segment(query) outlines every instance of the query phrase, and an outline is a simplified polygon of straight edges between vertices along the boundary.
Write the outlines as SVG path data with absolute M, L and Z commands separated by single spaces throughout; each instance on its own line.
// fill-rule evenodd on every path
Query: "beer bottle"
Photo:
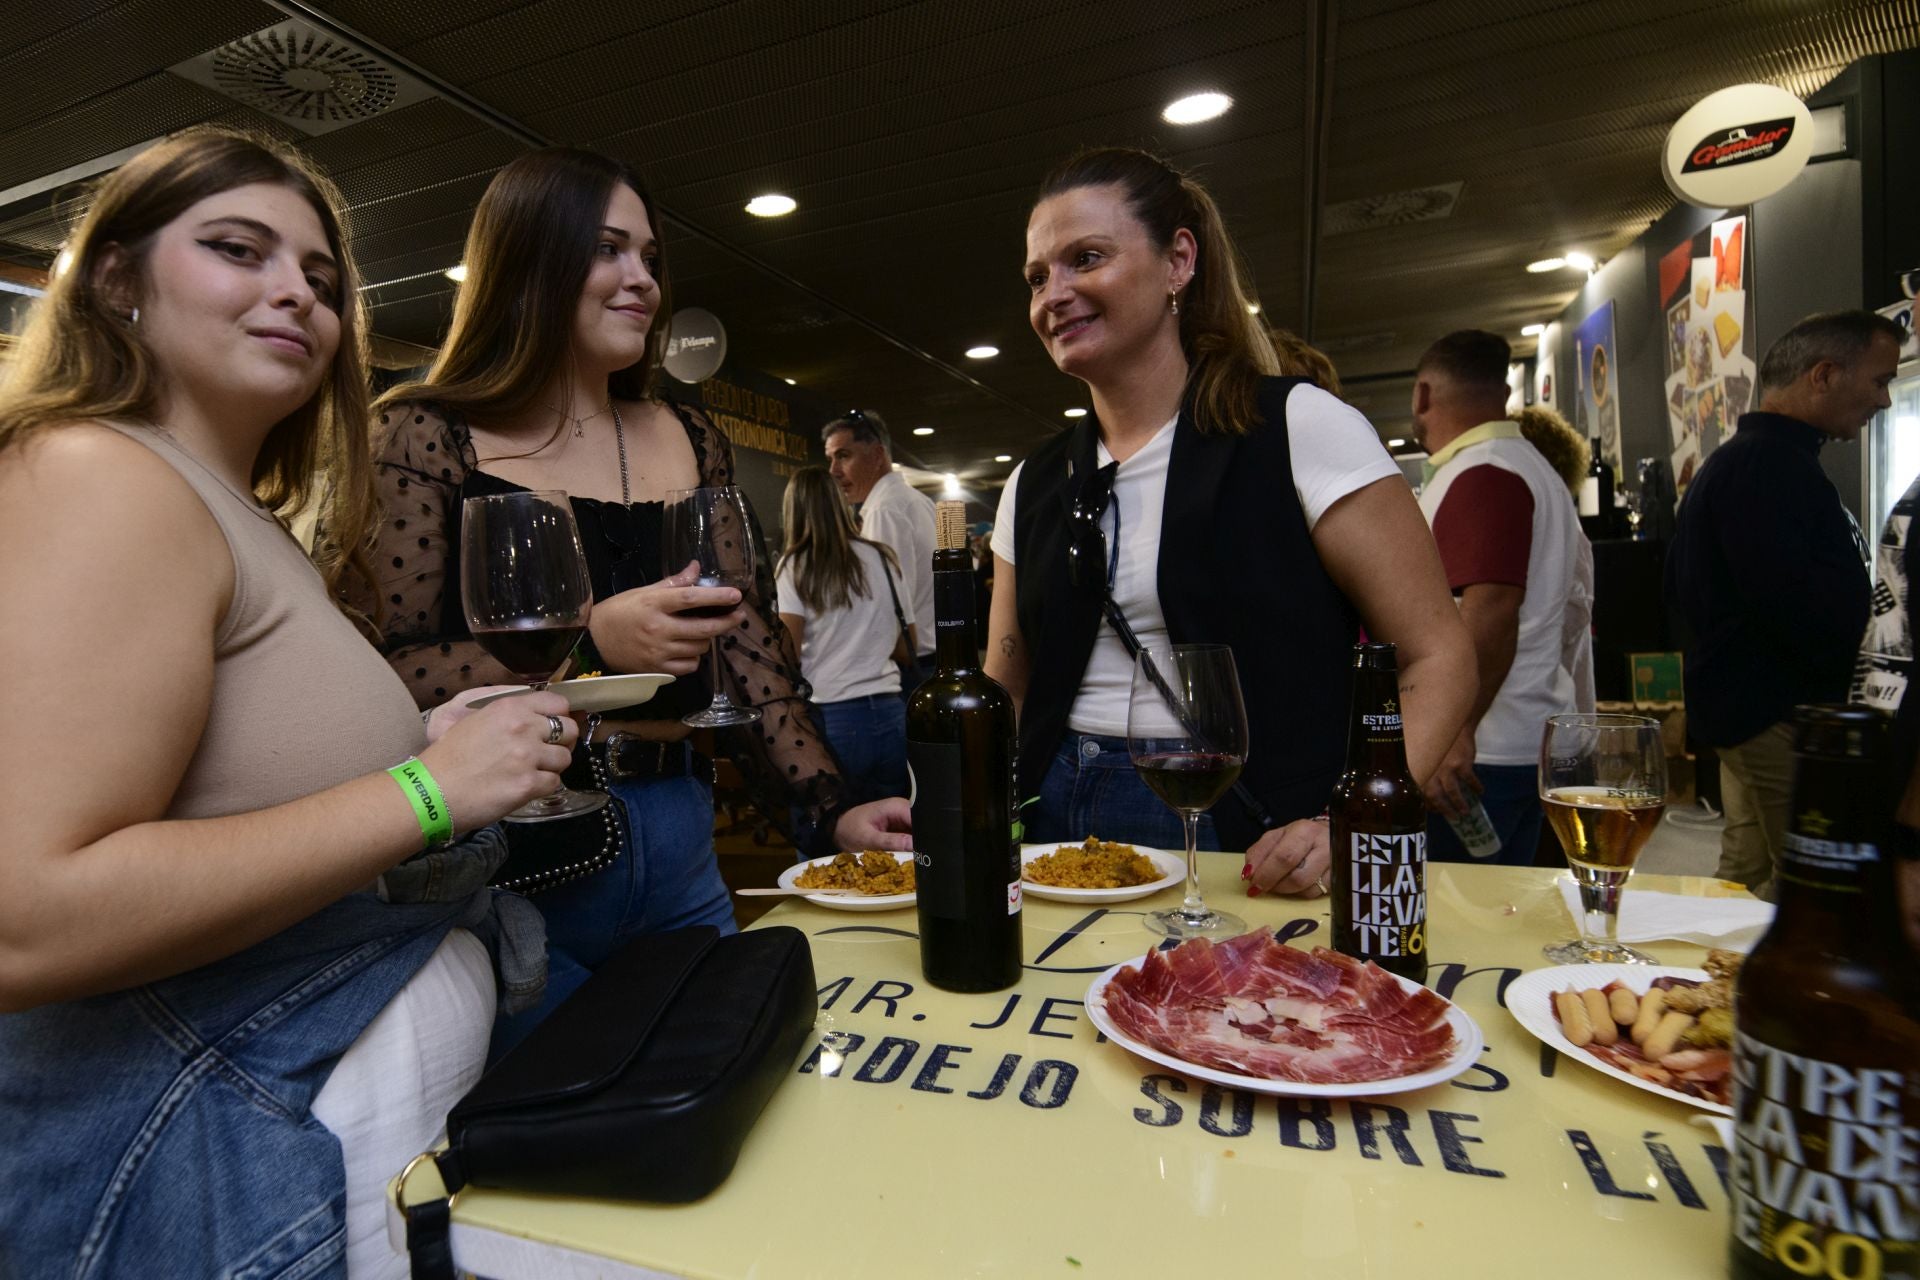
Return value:
M 1370 961 L 1400 977 L 1423 983 L 1427 972 L 1425 872 L 1426 866 L 1426 816 L 1421 791 L 1408 771 L 1399 705 L 1397 654 L 1394 644 L 1364 643 L 1355 647 L 1350 726 L 1345 769 L 1334 790 L 1329 808 L 1333 947 L 1342 953 Z
M 1884 846 L 1890 812 L 1885 719 L 1873 709 L 1855 707 L 1800 707 L 1795 716 L 1796 771 L 1790 825 L 1776 871 L 1777 915 L 1739 973 L 1735 994 L 1731 1273 L 1738 1280 L 1801 1280 L 1805 1277 L 1913 1280 L 1920 1275 L 1920 1213 L 1915 1207 L 1920 1178 L 1920 1011 L 1912 956 L 1901 932 L 1893 866 Z

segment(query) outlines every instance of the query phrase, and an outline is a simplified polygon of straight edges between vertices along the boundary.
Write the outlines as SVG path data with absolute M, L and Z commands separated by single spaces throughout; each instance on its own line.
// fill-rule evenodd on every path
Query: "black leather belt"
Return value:
M 592 744 L 587 748 L 610 781 L 623 779 L 692 777 L 713 785 L 713 763 L 707 756 L 693 749 L 689 741 L 663 741 L 616 731 L 601 742 Z M 581 761 L 576 757 L 576 769 Z

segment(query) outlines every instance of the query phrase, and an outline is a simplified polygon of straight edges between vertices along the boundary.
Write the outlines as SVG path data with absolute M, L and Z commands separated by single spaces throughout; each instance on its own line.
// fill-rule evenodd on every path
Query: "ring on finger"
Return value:
M 545 742 L 550 745 L 558 745 L 563 739 L 565 728 L 564 723 L 559 716 L 548 714 L 547 718 L 549 725 L 549 730 Z
M 1326 896 L 1329 890 L 1326 878 L 1324 873 L 1317 877 L 1314 883 L 1314 887 L 1318 896 Z

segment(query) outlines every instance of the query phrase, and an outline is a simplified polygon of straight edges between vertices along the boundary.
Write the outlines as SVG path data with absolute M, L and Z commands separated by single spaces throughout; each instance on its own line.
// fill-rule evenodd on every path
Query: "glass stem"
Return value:
M 713 696 L 710 705 L 711 709 L 718 711 L 728 711 L 733 708 L 724 686 L 719 643 L 717 635 L 710 642 L 714 688 Z
M 1197 862 L 1197 828 L 1199 813 L 1192 811 L 1182 811 L 1182 817 L 1185 835 L 1187 875 L 1185 897 L 1181 913 L 1191 920 L 1202 920 L 1210 913 L 1203 900 L 1199 880 Z
M 1582 905 L 1582 936 L 1587 943 L 1610 947 L 1617 945 L 1618 913 L 1627 876 L 1588 876 L 1579 878 L 1579 888 Z

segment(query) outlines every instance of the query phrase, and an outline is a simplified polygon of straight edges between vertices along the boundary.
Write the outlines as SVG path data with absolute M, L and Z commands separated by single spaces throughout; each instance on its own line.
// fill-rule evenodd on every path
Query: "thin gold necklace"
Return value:
M 613 406 L 610 397 L 602 409 L 588 415 L 576 417 L 550 405 L 546 406 L 561 417 L 563 421 L 571 424 L 574 438 L 583 438 L 585 433 L 584 429 L 585 423 L 611 412 Z

